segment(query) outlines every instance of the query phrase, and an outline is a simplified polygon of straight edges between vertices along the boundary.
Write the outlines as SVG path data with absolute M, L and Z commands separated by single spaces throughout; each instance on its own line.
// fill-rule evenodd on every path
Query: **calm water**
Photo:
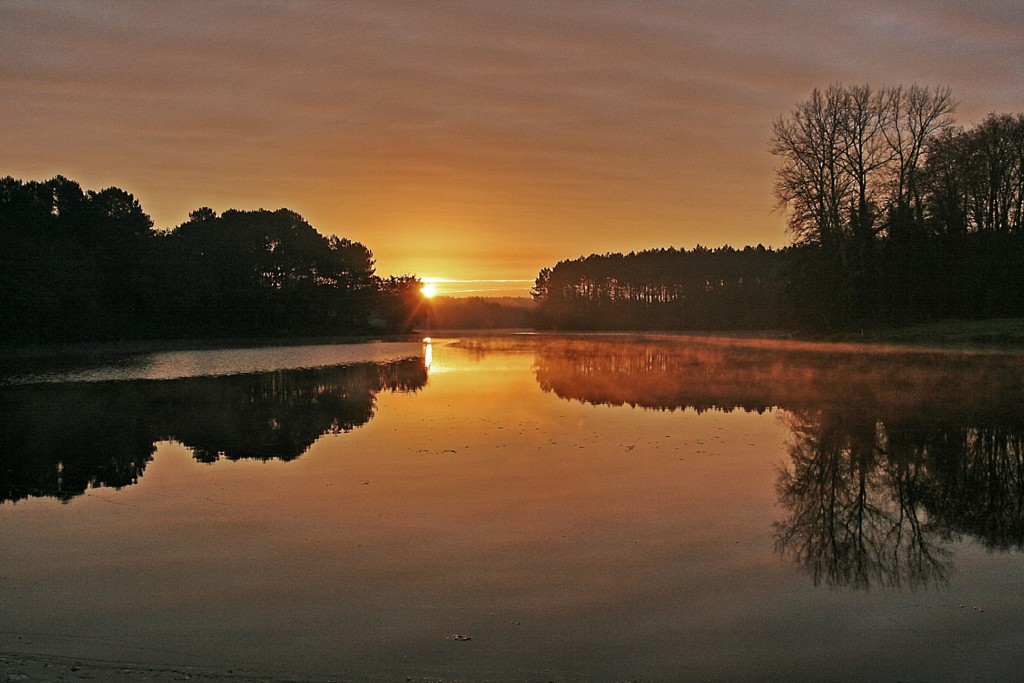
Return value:
M 108 662 L 140 662 L 323 680 L 691 680 L 1012 681 L 1024 667 L 1024 355 L 970 354 L 675 338 L 523 336 L 434 340 L 429 343 L 184 352 L 7 369 L 0 405 L 0 652 L 50 653 Z

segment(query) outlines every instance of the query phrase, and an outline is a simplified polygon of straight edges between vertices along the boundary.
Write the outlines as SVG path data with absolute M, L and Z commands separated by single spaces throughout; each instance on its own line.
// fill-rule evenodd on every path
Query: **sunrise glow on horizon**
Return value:
M 0 38 L 10 58 L 1 63 L 3 176 L 41 180 L 64 174 L 95 190 L 114 185 L 133 193 L 159 229 L 175 228 L 195 209 L 290 208 L 322 233 L 357 240 L 373 251 L 377 274 L 431 276 L 439 296 L 528 296 L 539 269 L 583 255 L 651 249 L 789 244 L 784 218 L 773 195 L 774 160 L 768 149 L 772 123 L 816 88 L 835 83 L 949 85 L 961 103 L 956 118 L 967 126 L 990 113 L 1024 111 L 1024 14 L 1016 1 L 987 0 L 964 6 L 923 2 L 811 3 L 572 3 L 374 2 L 355 0 L 303 11 L 289 3 L 201 3 L 184 12 L 175 3 L 3 3 L 0 7 Z
M 783 681 L 1020 680 L 1024 578 L 1024 0 L 54 0 L 0 0 L 0 548 L 0 660 L 9 680 L 228 681 Z
M 423 285 L 421 291 L 425 297 L 430 298 L 438 296 L 460 297 L 520 297 L 529 296 L 529 292 L 534 283 L 533 279 L 459 279 L 430 276 L 421 278 Z

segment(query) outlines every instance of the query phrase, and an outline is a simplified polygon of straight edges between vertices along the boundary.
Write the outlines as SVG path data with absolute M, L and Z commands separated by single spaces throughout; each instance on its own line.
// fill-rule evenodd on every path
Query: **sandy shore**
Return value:
M 11 653 L 0 653 L 0 683 L 19 682 L 108 681 L 121 681 L 127 683 L 139 681 L 159 682 L 170 681 L 231 681 L 239 683 L 254 683 L 258 681 L 269 683 L 282 683 L 301 680 L 324 681 L 334 679 L 305 679 L 266 677 L 243 671 L 209 669 L 201 667 L 172 667 L 81 658 L 75 658 L 36 654 Z
M 130 683 L 142 682 L 159 683 L 179 681 L 230 683 L 340 683 L 344 681 L 392 681 L 408 683 L 461 683 L 463 679 L 409 676 L 363 678 L 357 675 L 330 676 L 295 674 L 278 674 L 272 675 L 239 669 L 197 666 L 180 666 L 158 665 L 29 653 L 0 652 L 0 683 L 37 682 L 53 683 L 79 681 L 90 681 Z
M 244 675 L 235 676 L 230 672 L 197 671 L 193 668 L 166 668 L 105 661 L 27 654 L 0 653 L 0 682 L 31 681 L 55 682 L 88 680 L 99 681 L 195 681 L 247 681 L 268 680 Z

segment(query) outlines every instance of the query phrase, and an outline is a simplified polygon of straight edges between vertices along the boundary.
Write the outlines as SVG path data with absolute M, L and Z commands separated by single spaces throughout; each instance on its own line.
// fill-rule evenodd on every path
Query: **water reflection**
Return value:
M 852 420 L 840 413 L 793 415 L 789 463 L 781 467 L 776 490 L 787 517 L 775 523 L 777 549 L 806 567 L 817 584 L 868 587 L 872 582 L 893 587 L 944 584 L 951 572 L 948 553 L 943 544 L 953 536 L 949 528 L 930 522 L 926 492 L 934 487 L 927 460 L 928 442 L 918 438 L 900 439 L 909 432 L 865 419 Z
M 153 456 L 157 441 L 174 440 L 186 445 L 201 462 L 247 458 L 291 460 L 300 456 L 323 434 L 345 432 L 368 422 L 374 414 L 377 393 L 383 390 L 406 392 L 423 388 L 428 376 L 422 357 L 383 363 L 358 363 L 341 367 L 281 371 L 248 375 L 160 380 L 51 384 L 7 387 L 0 389 L 0 501 L 14 501 L 33 496 L 52 496 L 65 502 L 95 486 L 123 487 L 136 482 Z
M 537 343 L 534 371 L 540 388 L 564 398 L 595 404 L 638 406 L 651 409 L 735 410 L 758 411 L 781 408 L 791 432 L 788 461 L 780 466 L 776 486 L 783 517 L 773 525 L 777 551 L 805 567 L 817 584 L 863 588 L 873 585 L 914 587 L 945 584 L 952 572 L 949 544 L 966 536 L 993 550 L 1024 550 L 1024 358 L 1016 354 L 978 354 L 728 340 L 640 341 L 578 340 L 567 344 Z
M 940 544 L 958 537 L 970 537 L 992 550 L 1024 550 L 1024 455 L 1021 422 L 988 421 L 984 416 L 969 424 L 948 421 L 941 415 L 913 420 L 841 423 L 842 416 L 796 417 L 790 465 L 781 471 L 777 490 L 790 516 L 777 525 L 779 549 L 791 553 L 811 570 L 817 582 L 866 586 L 874 581 L 898 585 L 941 582 L 947 573 Z

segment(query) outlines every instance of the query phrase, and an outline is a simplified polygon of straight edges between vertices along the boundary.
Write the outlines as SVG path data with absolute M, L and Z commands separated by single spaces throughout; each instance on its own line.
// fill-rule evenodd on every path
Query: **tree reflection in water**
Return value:
M 834 413 L 791 416 L 790 462 L 780 470 L 777 488 L 780 504 L 789 514 L 775 525 L 777 549 L 784 554 L 790 554 L 810 571 L 816 584 L 822 582 L 832 586 L 868 587 L 873 581 L 883 585 L 914 587 L 945 582 L 951 568 L 942 542 L 950 539 L 950 531 L 928 522 L 922 494 L 928 483 L 926 446 L 915 442 L 907 452 L 890 451 L 885 424 Z
M 581 338 L 568 343 L 536 342 L 535 372 L 540 387 L 563 398 L 596 404 L 627 405 L 663 410 L 783 410 L 790 432 L 789 461 L 778 470 L 777 495 L 785 516 L 773 525 L 777 551 L 805 567 L 817 584 L 862 588 L 872 585 L 914 587 L 945 584 L 952 571 L 950 542 L 966 536 L 994 550 L 1024 550 L 1024 401 L 1024 355 L 1008 353 L 971 353 L 779 342 L 680 338 L 636 340 Z
M 992 550 L 1024 550 L 1024 454 L 1021 422 L 978 415 L 972 423 L 951 422 L 944 414 L 911 419 L 842 421 L 849 416 L 833 413 L 824 415 L 794 415 L 790 463 L 780 471 L 777 493 L 789 516 L 776 525 L 778 550 L 791 554 L 811 571 L 817 583 L 866 587 L 872 583 L 913 586 L 944 582 L 950 570 L 944 543 L 967 535 Z
M 368 422 L 374 414 L 377 393 L 383 390 L 402 392 L 417 391 L 426 384 L 427 374 L 422 357 L 387 363 L 363 363 L 323 369 L 290 370 L 262 374 L 163 380 L 35 385 L 0 388 L 0 502 L 45 495 L 68 501 L 93 486 L 121 487 L 136 483 L 154 454 L 158 440 L 175 440 L 189 448 L 199 462 L 244 458 L 292 460 L 300 456 L 323 434 L 347 432 Z

